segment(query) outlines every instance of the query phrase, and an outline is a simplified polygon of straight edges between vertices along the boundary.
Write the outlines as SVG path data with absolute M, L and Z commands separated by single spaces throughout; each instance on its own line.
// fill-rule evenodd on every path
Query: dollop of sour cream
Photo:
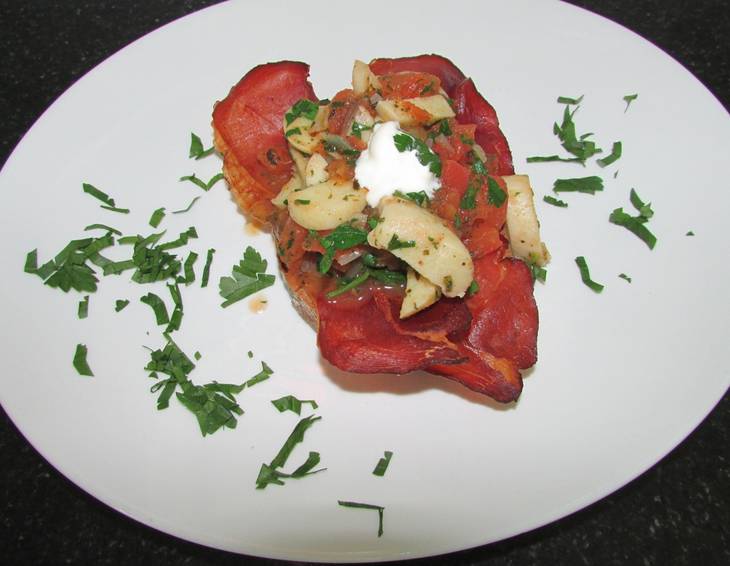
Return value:
M 375 125 L 367 150 L 363 150 L 355 165 L 355 178 L 361 187 L 368 189 L 366 198 L 369 205 L 375 208 L 383 197 L 391 195 L 397 190 L 405 193 L 423 191 L 431 198 L 434 191 L 440 187 L 440 179 L 418 161 L 416 150 L 400 152 L 396 147 L 393 137 L 401 131 L 396 121 L 389 121 Z

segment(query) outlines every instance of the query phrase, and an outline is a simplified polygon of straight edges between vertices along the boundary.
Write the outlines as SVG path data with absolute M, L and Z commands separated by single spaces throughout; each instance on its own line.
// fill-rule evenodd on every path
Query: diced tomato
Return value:
M 383 75 L 407 71 L 433 74 L 438 77 L 444 90 L 451 96 L 452 90 L 465 79 L 464 74 L 448 59 L 442 56 L 432 54 L 412 57 L 375 59 L 368 64 L 375 75 Z
M 401 72 L 393 74 L 386 74 L 378 77 L 380 84 L 380 88 L 378 92 L 383 98 L 390 99 L 397 99 L 412 98 L 435 95 L 439 93 L 441 86 L 439 78 L 432 74 L 415 72 Z

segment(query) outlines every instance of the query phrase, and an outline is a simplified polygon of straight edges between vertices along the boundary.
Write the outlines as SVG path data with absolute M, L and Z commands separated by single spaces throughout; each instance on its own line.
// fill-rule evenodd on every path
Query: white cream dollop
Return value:
M 376 207 L 382 197 L 392 195 L 397 190 L 405 193 L 423 191 L 431 198 L 434 191 L 440 187 L 440 179 L 418 161 L 416 150 L 400 152 L 395 146 L 394 136 L 401 131 L 394 120 L 375 125 L 367 148 L 361 154 L 356 163 L 355 170 L 355 178 L 360 186 L 368 190 L 366 198 L 370 207 Z

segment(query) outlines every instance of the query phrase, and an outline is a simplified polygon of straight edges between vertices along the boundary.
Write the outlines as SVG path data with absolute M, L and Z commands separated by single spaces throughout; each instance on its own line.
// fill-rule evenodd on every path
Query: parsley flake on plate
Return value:
M 274 284 L 276 276 L 265 273 L 268 263 L 253 247 L 248 246 L 244 252 L 242 260 L 232 268 L 232 276 L 219 278 L 219 294 L 226 300 L 220 305 L 225 308 L 250 295 Z

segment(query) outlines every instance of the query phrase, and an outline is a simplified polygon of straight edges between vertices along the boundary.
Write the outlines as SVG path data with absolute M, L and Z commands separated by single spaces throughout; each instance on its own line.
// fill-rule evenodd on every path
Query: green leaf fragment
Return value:
M 584 95 L 579 96 L 581 97 L 576 98 L 561 96 L 557 97 L 557 102 L 561 104 L 574 105 L 579 105 L 582 100 L 584 96 Z
M 632 102 L 638 98 L 638 94 L 630 94 L 624 96 L 623 99 L 626 103 L 626 106 L 624 112 L 625 114 Z
M 351 508 L 364 509 L 375 510 L 378 512 L 379 520 L 378 533 L 378 537 L 381 537 L 383 534 L 383 523 L 384 507 L 376 505 L 364 503 L 349 501 L 338 500 L 338 505 Z
M 140 301 L 150 306 L 154 313 L 157 325 L 168 324 L 170 321 L 166 306 L 163 300 L 157 295 L 151 292 L 140 298 Z
M 594 194 L 599 191 L 603 191 L 603 181 L 600 177 L 594 176 L 587 176 L 589 177 L 562 179 L 558 179 L 554 182 L 553 191 L 556 192 L 577 192 L 590 194 Z
M 114 228 L 104 224 L 99 223 L 95 223 L 87 226 L 83 229 L 86 231 L 97 229 L 101 229 L 116 235 L 121 236 L 122 232 Z
M 554 197 L 550 195 L 546 195 L 543 197 L 543 201 L 554 206 L 561 207 L 568 207 L 568 203 Z
M 493 177 L 487 177 L 487 203 L 497 208 L 501 207 L 507 199 L 507 194 Z
M 92 376 L 94 375 L 87 362 L 87 355 L 88 351 L 86 345 L 82 344 L 77 344 L 72 362 L 74 367 L 80 375 L 85 376 Z
M 551 155 L 549 156 L 531 156 L 526 159 L 527 163 L 553 162 L 583 162 L 580 158 L 575 157 L 571 158 L 567 158 L 556 155 Z
M 226 300 L 220 305 L 225 308 L 250 295 L 274 284 L 276 276 L 264 273 L 268 264 L 253 247 L 249 246 L 245 250 L 242 261 L 232 268 L 232 277 L 222 277 L 219 281 L 219 293 Z
M 166 208 L 162 207 L 155 210 L 152 214 L 149 220 L 149 224 L 154 228 L 157 228 L 165 216 L 165 209 Z
M 610 222 L 626 228 L 638 237 L 651 249 L 655 247 L 657 240 L 656 236 L 645 226 L 646 218 L 641 216 L 635 217 L 630 215 L 623 211 L 623 208 L 617 208 L 610 214 L 609 219 Z
M 319 262 L 318 269 L 320 273 L 324 274 L 328 272 L 331 267 L 334 257 L 336 251 L 348 249 L 367 242 L 367 232 L 354 227 L 349 224 L 344 224 L 337 226 L 329 235 L 320 238 L 320 242 L 325 251 Z
M 214 145 L 207 149 L 204 149 L 201 138 L 194 133 L 191 132 L 191 138 L 189 150 L 189 157 L 197 160 L 207 156 L 211 154 L 215 151 Z
M 179 179 L 179 181 L 187 181 L 191 182 L 206 192 L 210 190 L 216 183 L 224 178 L 223 173 L 219 173 L 213 176 L 209 181 L 205 182 L 199 178 L 194 174 L 184 176 Z
M 579 256 L 574 259 L 580 271 L 581 278 L 584 284 L 599 294 L 604 288 L 604 286 L 592 280 L 590 274 L 588 266 L 586 261 L 583 256 Z
M 599 166 L 604 167 L 608 166 L 616 161 L 621 157 L 622 153 L 622 141 L 618 141 L 613 143 L 611 154 L 603 158 L 597 159 L 596 162 Z
M 298 117 L 303 116 L 312 121 L 316 118 L 318 107 L 318 103 L 306 99 L 298 100 L 285 115 L 286 124 L 289 125 Z
M 623 279 L 630 283 L 632 282 L 632 278 L 627 275 L 624 273 L 620 273 L 618 276 L 618 277 Z
M 287 395 L 278 399 L 270 401 L 276 407 L 279 412 L 291 411 L 300 416 L 302 405 L 307 404 L 311 405 L 313 410 L 318 408 L 318 404 L 313 400 L 301 400 L 291 395 Z
M 416 242 L 412 240 L 402 241 L 395 232 L 391 238 L 387 246 L 387 250 L 395 250 L 414 247 L 416 246 Z
M 383 477 L 384 476 L 393 455 L 393 451 L 384 451 L 384 457 L 380 458 L 376 466 L 372 472 L 375 476 Z
M 208 283 L 210 274 L 210 270 L 214 254 L 216 250 L 210 247 L 207 252 L 206 260 L 203 271 L 201 279 L 201 288 L 206 287 Z
M 79 319 L 84 319 L 88 317 L 89 297 L 87 294 L 78 304 L 77 314 Z
M 172 214 L 181 214 L 190 211 L 193 206 L 201 197 L 197 196 L 198 197 L 193 198 L 186 208 L 174 211 L 172 211 Z
M 393 137 L 395 145 L 399 152 L 416 151 L 416 156 L 421 165 L 428 167 L 432 174 L 440 177 L 442 166 L 440 157 L 423 141 L 405 132 L 398 132 Z
M 262 362 L 262 370 L 258 373 L 245 382 L 245 387 L 250 387 L 268 379 L 273 374 L 273 370 L 264 362 Z
M 115 312 L 119 312 L 125 308 L 130 302 L 128 299 L 119 299 L 115 301 Z
M 307 430 L 317 421 L 321 419 L 319 416 L 311 415 L 300 420 L 279 451 L 269 464 L 263 463 L 256 481 L 256 489 L 264 489 L 268 484 L 284 485 L 283 478 L 299 478 L 325 470 L 323 469 L 311 471 L 319 463 L 320 459 L 319 453 L 315 452 L 310 452 L 307 460 L 292 473 L 288 474 L 277 470 L 283 467 L 297 444 L 303 442 L 304 436 Z

